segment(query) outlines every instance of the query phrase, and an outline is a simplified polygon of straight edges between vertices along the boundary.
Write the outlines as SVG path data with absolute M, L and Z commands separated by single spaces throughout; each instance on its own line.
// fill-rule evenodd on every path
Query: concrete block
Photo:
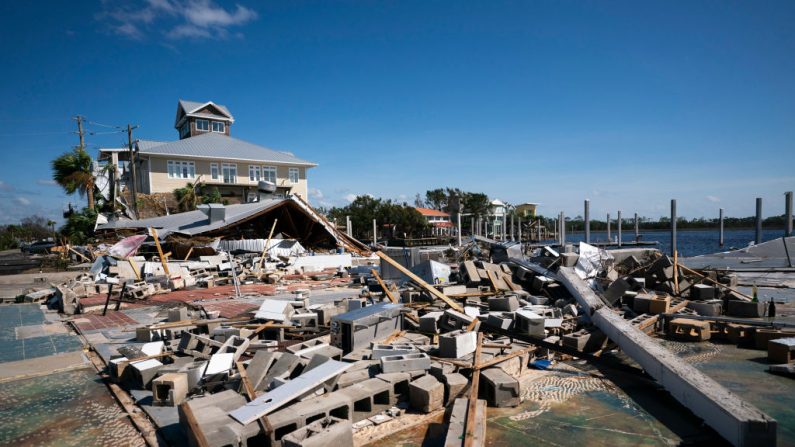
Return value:
M 415 346 L 411 344 L 373 344 L 371 359 L 381 359 L 382 357 L 398 355 L 414 354 L 419 352 Z
M 549 302 L 549 297 L 531 295 L 527 297 L 529 301 L 532 305 L 547 305 Z
M 419 317 L 420 327 L 420 332 L 433 333 L 438 333 L 439 331 L 438 322 L 445 312 L 439 311 L 435 312 L 429 312 Z
M 412 354 L 392 356 L 383 357 L 380 359 L 381 363 L 382 372 L 386 373 L 399 372 L 405 372 L 422 370 L 426 370 L 430 369 L 431 358 L 425 353 L 419 353 L 417 354 Z
M 655 295 L 646 293 L 638 293 L 635 297 L 633 301 L 633 309 L 635 313 L 639 314 L 650 313 L 650 307 L 651 301 L 655 299 Z
M 283 447 L 311 447 L 348 446 L 353 445 L 353 433 L 350 421 L 337 418 L 332 416 L 323 418 L 313 422 L 284 436 L 281 440 Z
M 514 319 L 514 314 L 509 312 L 494 312 L 489 314 L 486 320 L 486 324 L 489 326 L 496 327 L 505 330 L 510 330 L 513 325 Z
M 476 318 L 451 309 L 444 310 L 444 312 L 438 323 L 440 328 L 450 331 L 467 328 Z
M 185 400 L 188 392 L 188 379 L 186 373 L 168 373 L 158 377 L 153 380 L 153 404 L 159 406 L 177 406 Z
M 351 417 L 353 422 L 357 422 L 366 419 L 391 407 L 394 399 L 393 394 L 393 389 L 390 383 L 377 378 L 372 378 L 348 387 L 337 392 L 343 393 L 352 404 L 353 410 Z
M 667 313 L 670 306 L 671 299 L 670 296 L 655 296 L 649 303 L 649 313 L 654 315 L 663 313 Z
M 135 378 L 137 382 L 142 388 L 147 389 L 159 370 L 163 367 L 162 363 L 156 359 L 150 359 L 131 363 L 129 365 L 132 369 Z
M 400 401 L 407 401 L 409 398 L 409 384 L 412 379 L 411 373 L 382 373 L 375 376 L 377 378 L 388 383 L 392 388 L 391 398 L 392 397 L 391 405 L 396 405 Z
M 428 413 L 442 407 L 444 403 L 444 385 L 438 381 L 434 376 L 426 375 L 409 383 L 409 395 L 411 407 L 423 412 Z
M 464 332 L 460 330 L 445 334 L 439 335 L 439 356 L 443 358 L 460 358 L 474 352 L 476 348 L 477 340 L 477 334 L 473 331 Z
M 765 304 L 761 302 L 754 303 L 754 302 L 741 301 L 729 300 L 728 302 L 727 315 L 737 317 L 746 317 L 755 318 L 762 317 L 764 314 Z
M 185 307 L 179 307 L 175 308 L 169 309 L 168 314 L 168 321 L 171 322 L 184 321 L 189 319 L 188 314 L 188 309 Z
M 606 301 L 610 303 L 611 305 L 618 301 L 627 291 L 631 289 L 631 285 L 626 279 L 620 278 L 617 280 L 612 282 L 603 295 Z
M 708 321 L 702 321 L 683 318 L 677 318 L 670 321 L 670 335 L 674 338 L 687 341 L 704 341 L 709 340 L 711 335 L 710 324 Z
M 716 298 L 717 291 L 715 287 L 710 285 L 704 284 L 696 284 L 691 287 L 690 292 L 690 298 L 694 300 L 711 300 Z
M 445 399 L 445 403 L 449 403 L 456 399 L 461 392 L 468 386 L 469 380 L 460 373 L 452 373 L 444 376 L 443 385 L 444 383 Z
M 504 296 L 496 296 L 488 298 L 489 310 L 494 311 L 499 311 L 512 312 L 518 309 L 519 305 L 518 298 L 514 295 L 506 295 Z
M 479 389 L 479 397 L 485 399 L 491 406 L 500 407 L 514 407 L 520 404 L 520 385 L 517 380 L 498 368 L 489 368 L 481 371 Z
M 535 337 L 544 338 L 545 336 L 544 328 L 545 318 L 532 311 L 525 308 L 526 309 L 521 309 L 515 312 L 514 329 L 520 333 L 530 335 Z
M 564 253 L 561 253 L 560 257 L 561 261 L 561 265 L 564 267 L 574 267 L 577 263 L 579 256 L 577 253 L 568 252 Z
M 767 349 L 768 351 L 768 361 L 773 364 L 787 364 L 795 361 L 795 337 L 791 337 L 787 338 L 781 338 L 768 341 Z
M 722 315 L 723 304 L 722 300 L 711 300 L 707 301 L 688 301 L 687 308 L 694 310 L 698 315 L 703 316 L 718 316 Z

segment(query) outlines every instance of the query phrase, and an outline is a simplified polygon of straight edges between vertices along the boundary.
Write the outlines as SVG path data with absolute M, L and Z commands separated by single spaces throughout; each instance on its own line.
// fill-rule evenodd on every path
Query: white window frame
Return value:
M 219 180 L 220 176 L 220 171 L 218 163 L 210 163 L 210 175 L 212 180 Z
M 258 165 L 249 165 L 249 181 L 252 182 L 259 182 L 262 178 L 262 170 L 260 166 Z
M 300 172 L 299 168 L 294 168 L 292 167 L 288 169 L 288 178 L 290 182 L 290 183 L 295 184 L 299 183 L 300 179 Z
M 262 166 L 262 179 L 270 182 L 275 185 L 277 181 L 277 168 L 274 166 Z
M 210 127 L 209 120 L 203 119 L 199 119 L 195 120 L 195 126 L 197 131 L 202 131 L 206 132 L 210 131 Z M 200 128 L 200 123 L 204 123 L 204 128 Z
M 168 178 L 177 179 L 195 179 L 195 162 L 182 160 L 167 160 L 167 168 Z
M 222 163 L 221 168 L 222 178 L 224 183 L 233 184 L 237 183 L 237 165 L 234 163 Z
M 225 123 L 221 121 L 212 121 L 211 126 L 211 130 L 212 132 L 221 133 L 225 133 Z M 216 125 L 218 126 L 218 130 L 216 130 Z

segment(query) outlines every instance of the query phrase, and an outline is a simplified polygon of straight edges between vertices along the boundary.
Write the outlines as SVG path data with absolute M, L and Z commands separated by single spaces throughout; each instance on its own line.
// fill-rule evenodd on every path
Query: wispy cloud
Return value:
M 721 201 L 722 200 L 718 197 L 713 195 L 708 195 L 704 198 L 708 201 L 713 203 L 717 203 Z
M 0 191 L 5 192 L 9 192 L 14 191 L 14 187 L 11 185 L 1 180 L 0 181 Z
M 103 10 L 96 15 L 96 19 L 106 25 L 109 32 L 134 40 L 144 40 L 148 36 L 153 34 L 175 40 L 183 38 L 225 39 L 231 36 L 243 36 L 238 32 L 231 34 L 229 28 L 241 26 L 258 18 L 257 12 L 239 4 L 230 9 L 216 4 L 211 0 L 151 0 L 132 2 L 114 2 L 103 0 Z
M 46 186 L 56 186 L 57 184 L 54 180 L 50 179 L 39 179 L 35 182 L 39 185 Z
M 352 202 L 358 197 L 356 194 L 352 194 L 352 193 L 344 196 L 345 200 L 347 200 L 348 202 Z
M 20 197 L 16 197 L 15 200 L 18 204 L 25 206 L 29 206 L 31 203 L 31 201 L 25 197 L 19 196 Z

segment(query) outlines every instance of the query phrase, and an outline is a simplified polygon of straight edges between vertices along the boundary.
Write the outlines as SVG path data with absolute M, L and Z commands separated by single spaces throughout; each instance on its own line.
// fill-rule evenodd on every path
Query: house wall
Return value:
M 238 161 L 219 159 L 215 160 L 209 159 L 194 159 L 183 157 L 161 157 L 150 156 L 151 173 L 148 177 L 152 182 L 148 185 L 150 193 L 173 192 L 174 189 L 184 187 L 187 182 L 194 182 L 202 175 L 201 180 L 207 185 L 224 185 L 222 177 L 217 180 L 211 179 L 211 163 L 217 163 L 220 171 L 222 163 L 233 163 L 237 165 L 236 186 L 257 188 L 257 181 L 249 181 L 249 165 L 266 166 L 277 166 L 277 186 L 282 187 L 292 186 L 291 193 L 299 194 L 306 199 L 308 188 L 306 173 L 307 167 L 291 166 L 299 168 L 299 182 L 295 184 L 289 182 L 289 165 L 281 165 L 274 163 Z M 168 160 L 186 160 L 193 161 L 195 165 L 195 178 L 191 179 L 173 178 L 168 178 Z

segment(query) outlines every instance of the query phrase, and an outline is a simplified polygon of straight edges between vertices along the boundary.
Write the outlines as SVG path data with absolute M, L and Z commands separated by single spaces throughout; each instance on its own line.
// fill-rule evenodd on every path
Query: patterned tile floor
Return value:
M 45 323 L 44 313 L 38 304 L 11 304 L 0 306 L 0 363 L 4 362 L 22 360 L 53 355 L 59 353 L 81 350 L 83 346 L 79 338 L 75 336 L 66 334 L 48 334 L 42 333 L 42 336 L 22 339 L 17 339 L 16 330 L 17 326 L 27 326 Z

